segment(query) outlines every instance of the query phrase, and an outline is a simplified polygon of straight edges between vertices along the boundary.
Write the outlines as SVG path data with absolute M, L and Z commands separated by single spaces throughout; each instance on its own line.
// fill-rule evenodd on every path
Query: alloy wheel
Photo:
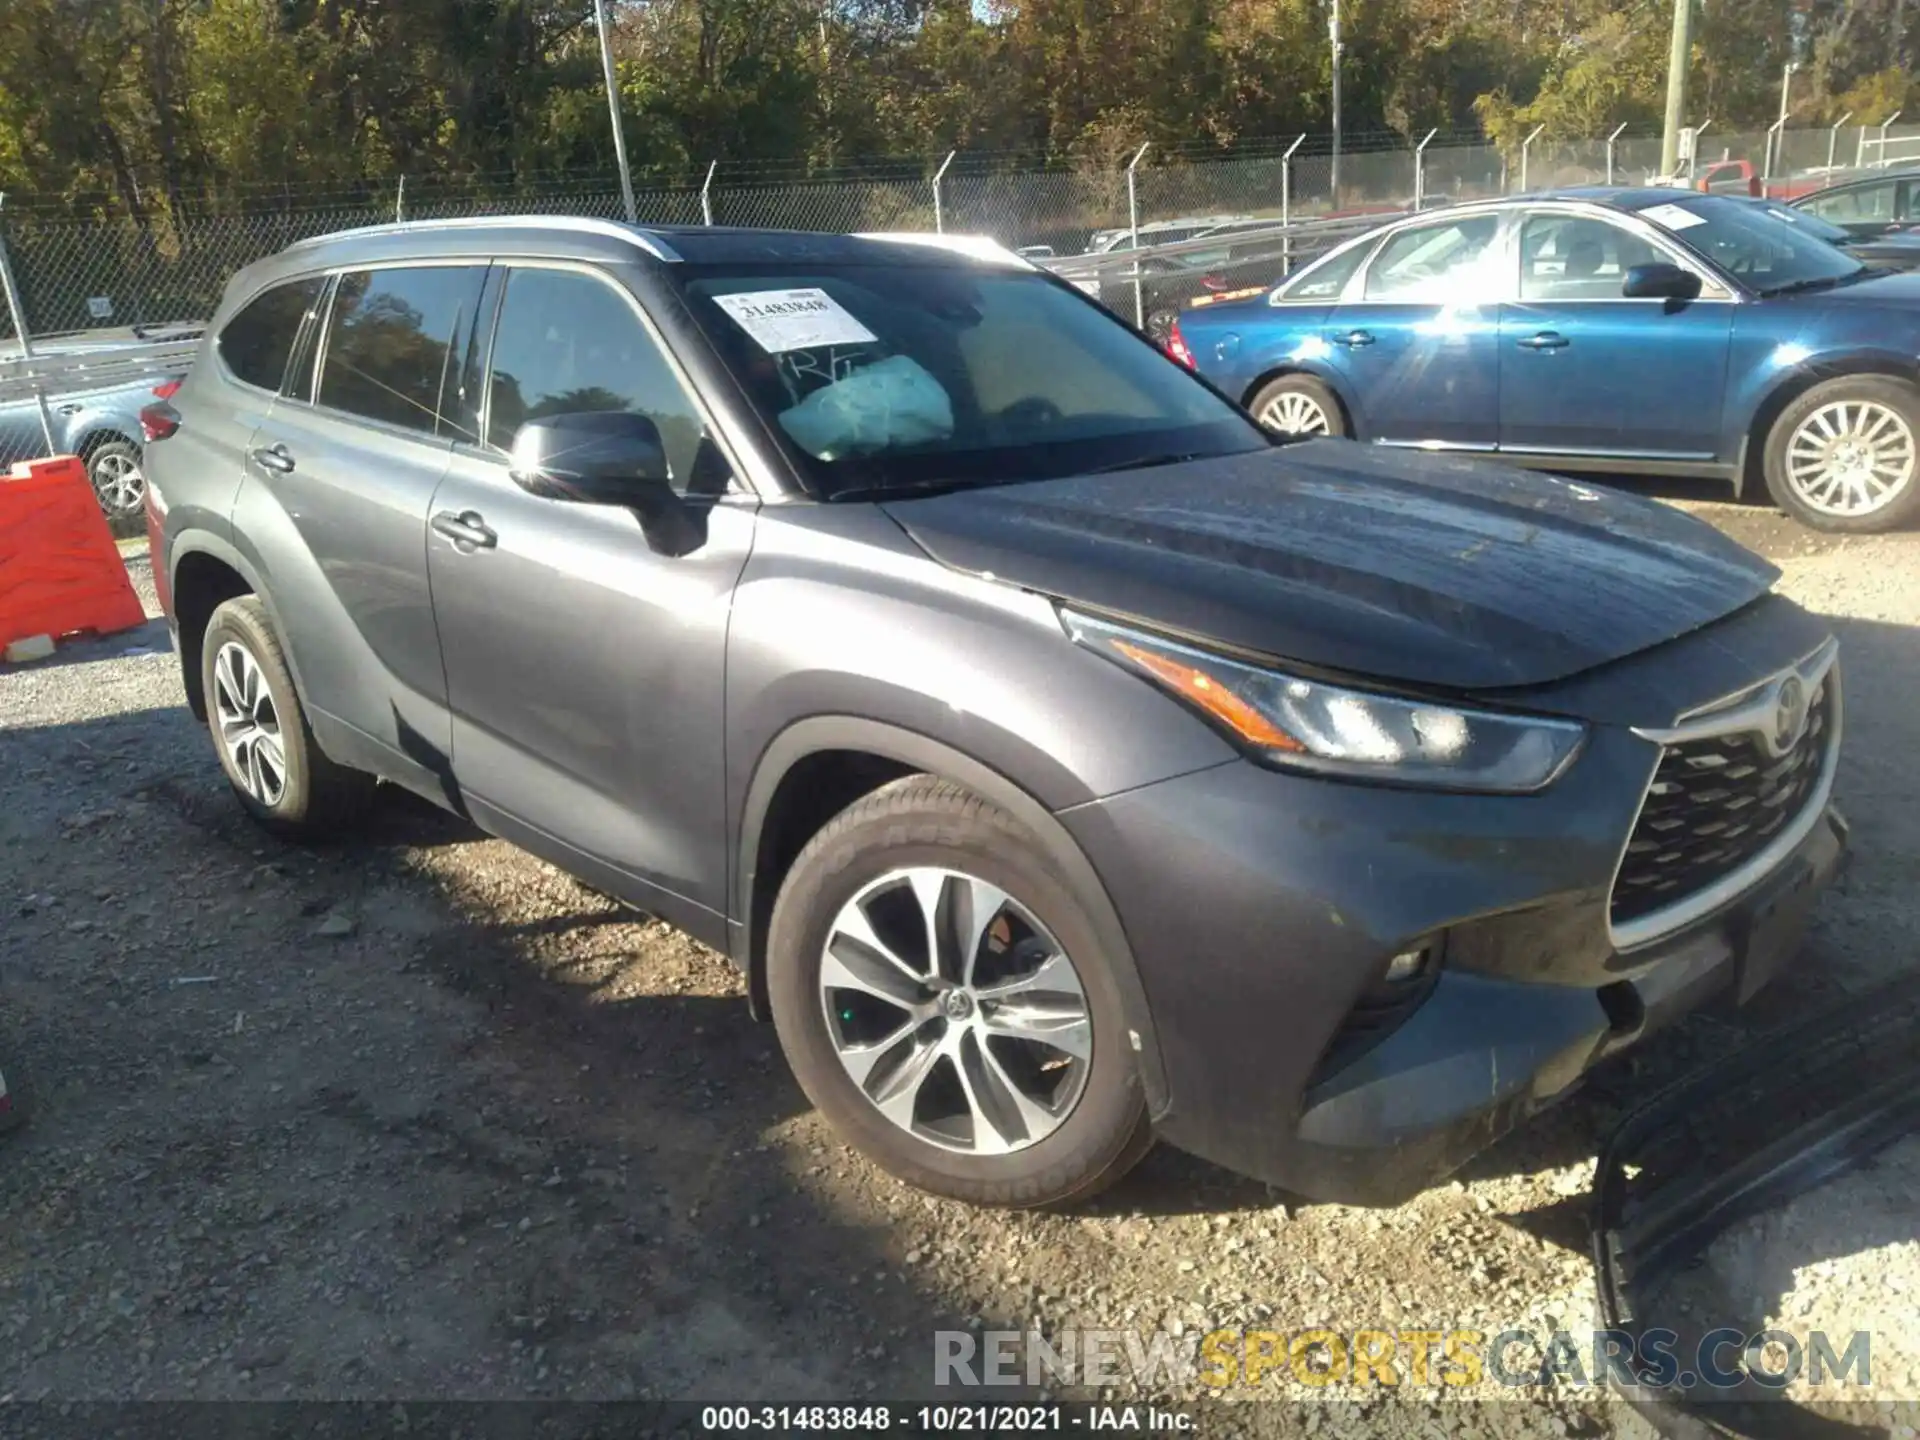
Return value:
M 1894 500 L 1914 481 L 1917 448 L 1912 427 L 1899 411 L 1881 402 L 1865 400 L 1836 400 L 1813 411 L 1792 434 L 1786 450 L 1787 480 L 1795 496 L 1812 510 L 1829 515 L 1854 518 L 1877 511 Z
M 91 464 L 91 473 L 96 492 L 108 513 L 115 515 L 130 514 L 139 508 L 144 498 L 146 486 L 144 474 L 138 461 L 131 456 L 114 452 L 98 455 Z
M 1275 397 L 1259 414 L 1259 422 L 1268 429 L 1284 434 L 1327 435 L 1331 429 L 1327 415 L 1315 399 L 1301 391 L 1288 390 Z
M 1094 1047 L 1091 1018 L 1080 976 L 1059 942 L 1020 902 L 983 880 L 953 870 L 919 867 L 891 872 L 866 886 L 838 912 L 823 950 L 819 985 L 828 1033 L 837 1058 L 862 1095 L 894 1126 L 943 1149 L 979 1156 L 1007 1155 L 1043 1141 L 1067 1120 L 1085 1089 Z
M 230 762 L 230 769 L 247 795 L 268 809 L 278 804 L 285 794 L 287 782 L 286 760 L 277 710 L 258 662 L 243 645 L 229 640 L 217 653 L 214 670 L 215 692 L 214 702 L 221 740 Z

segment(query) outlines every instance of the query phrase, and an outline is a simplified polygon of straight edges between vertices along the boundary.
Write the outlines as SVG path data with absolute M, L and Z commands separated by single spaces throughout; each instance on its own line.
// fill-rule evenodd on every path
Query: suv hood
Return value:
M 883 507 L 932 558 L 944 564 L 1166 630 L 1326 670 L 1451 690 L 1525 686 L 1550 682 L 1654 646 L 1726 616 L 1766 593 L 1780 572 L 1705 524 L 1656 503 L 1482 462 L 1324 439 L 1233 457 L 885 502 Z

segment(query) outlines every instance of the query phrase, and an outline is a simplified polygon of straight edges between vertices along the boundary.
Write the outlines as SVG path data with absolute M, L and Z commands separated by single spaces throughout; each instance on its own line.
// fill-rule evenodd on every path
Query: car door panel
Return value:
M 1391 444 L 1491 450 L 1496 444 L 1499 418 L 1498 277 L 1490 262 L 1497 249 L 1499 218 L 1491 213 L 1410 226 L 1389 237 L 1370 260 L 1359 300 L 1343 302 L 1330 312 L 1320 331 L 1324 357 L 1344 393 L 1352 397 L 1358 437 Z
M 1637 233 L 1587 213 L 1547 211 L 1524 216 L 1518 237 L 1521 274 L 1517 297 L 1500 308 L 1500 444 L 1503 451 L 1700 462 L 1719 459 L 1733 304 L 1708 297 L 1690 302 L 1626 299 L 1618 292 L 1631 265 L 1673 258 Z
M 427 560 L 451 707 L 453 772 L 475 815 L 537 849 L 564 849 L 633 902 L 659 909 L 699 932 L 725 913 L 724 660 L 731 596 L 752 546 L 755 502 L 712 481 L 716 454 L 696 408 L 625 290 L 608 277 L 575 268 L 514 267 L 509 272 L 490 364 L 488 445 L 458 446 L 433 501 Z M 519 422 L 571 407 L 639 410 L 658 422 L 678 480 L 706 472 L 705 492 L 679 499 L 696 540 L 683 554 L 655 550 L 632 509 L 543 498 L 524 491 L 512 480 L 505 451 Z
M 438 395 L 450 346 L 463 349 L 486 269 L 456 265 L 362 272 L 341 279 L 357 289 L 334 297 L 319 360 L 318 394 L 303 377 L 276 403 L 248 444 L 235 518 L 238 532 L 254 536 L 263 555 L 292 558 L 293 572 L 263 576 L 275 597 L 277 618 L 313 709 L 382 747 L 381 771 L 431 793 L 443 787 L 451 741 L 443 672 L 427 577 L 426 532 L 428 504 L 447 466 L 453 440 L 437 422 Z

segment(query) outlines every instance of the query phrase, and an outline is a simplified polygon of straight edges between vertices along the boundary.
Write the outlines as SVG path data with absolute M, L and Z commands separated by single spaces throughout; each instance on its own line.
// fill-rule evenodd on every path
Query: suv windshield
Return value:
M 1766 208 L 1742 200 L 1695 193 L 1644 207 L 1640 216 L 1673 234 L 1680 242 L 1764 295 L 1845 283 L 1867 272 L 1864 265 L 1802 227 L 1778 218 Z
M 693 314 L 750 400 L 784 438 L 812 491 L 824 497 L 1034 480 L 1260 450 L 1269 444 L 1261 431 L 1224 400 L 1092 303 L 1036 273 L 920 263 L 678 265 L 673 271 Z

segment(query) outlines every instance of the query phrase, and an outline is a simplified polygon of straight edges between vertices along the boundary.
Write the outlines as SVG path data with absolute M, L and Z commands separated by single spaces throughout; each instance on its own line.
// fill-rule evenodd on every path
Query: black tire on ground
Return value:
M 1330 437 L 1346 437 L 1349 433 L 1344 411 L 1338 399 L 1326 385 L 1311 375 L 1296 373 L 1281 376 L 1260 387 L 1254 394 L 1246 407 L 1249 414 L 1266 429 L 1278 434 L 1323 434 Z M 1268 412 L 1283 403 L 1289 395 L 1297 395 L 1312 403 L 1325 419 L 1325 431 L 1284 431 L 1268 417 Z
M 143 457 L 139 447 L 124 439 L 112 439 L 96 445 L 87 452 L 86 461 L 89 479 L 104 512 L 111 521 L 129 521 L 143 515 L 146 484 L 142 472 Z M 129 474 L 142 476 L 136 483 L 129 483 Z
M 851 804 L 816 835 L 792 864 L 776 901 L 768 937 L 767 986 L 776 1028 L 794 1074 L 809 1097 L 842 1137 L 881 1167 L 924 1190 L 980 1205 L 1023 1208 L 1067 1205 L 1090 1197 L 1126 1174 L 1151 1147 L 1152 1135 L 1117 986 L 1086 913 L 1036 840 L 1011 816 L 961 787 L 922 774 L 896 781 Z M 886 1118 L 857 1086 L 836 1054 L 819 982 L 828 936 L 843 907 L 871 882 L 910 865 L 959 871 L 1001 889 L 1050 931 L 1072 963 L 1084 992 L 1092 1031 L 1091 1057 L 1080 1099 L 1052 1133 L 1009 1153 L 985 1156 L 961 1153 L 920 1138 Z
M 1765 439 L 1763 465 L 1768 494 L 1787 515 L 1812 528 L 1835 533 L 1878 533 L 1907 526 L 1920 516 L 1920 389 L 1910 382 L 1884 375 L 1866 374 L 1840 377 L 1814 386 L 1788 404 L 1775 420 Z M 1907 465 L 1904 474 L 1885 501 L 1863 514 L 1831 514 L 1797 492 L 1789 475 L 1789 451 L 1798 432 L 1819 413 L 1839 403 L 1879 406 L 1905 425 Z M 1817 432 L 1809 440 L 1819 442 Z
M 282 649 L 263 602 L 250 594 L 223 602 L 211 615 L 203 644 L 202 679 L 210 730 L 218 756 L 241 805 L 262 826 L 287 839 L 316 839 L 351 824 L 369 807 L 376 785 L 376 777 L 335 763 L 318 747 L 301 705 Z M 230 708 L 237 698 L 242 712 L 278 737 L 280 785 L 265 784 L 254 794 L 245 758 L 238 757 L 222 730 L 223 699 Z M 260 684 L 249 693 L 243 677 L 237 685 L 233 673 L 220 673 L 231 646 L 250 656 Z

